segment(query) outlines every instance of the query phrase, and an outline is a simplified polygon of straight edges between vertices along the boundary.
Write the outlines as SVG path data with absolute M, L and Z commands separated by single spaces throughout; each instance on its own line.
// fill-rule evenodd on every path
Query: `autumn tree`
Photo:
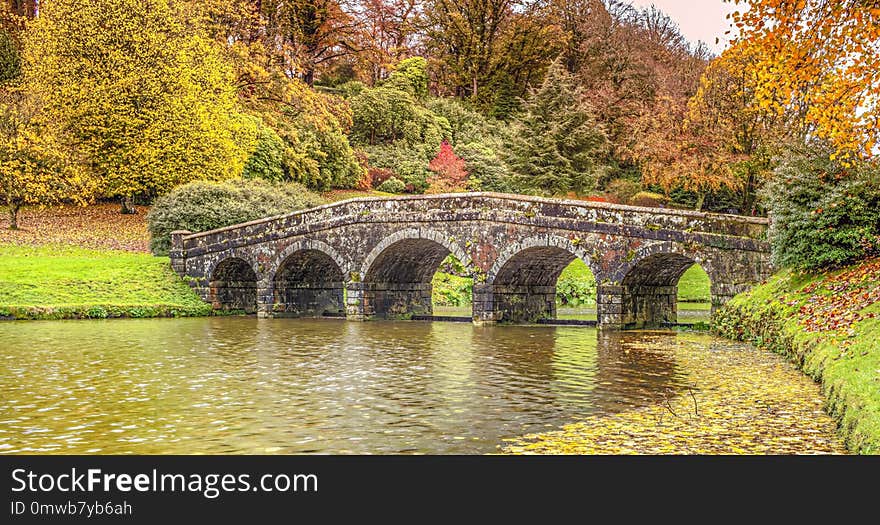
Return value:
M 245 174 L 251 177 L 261 173 L 271 180 L 295 181 L 314 189 L 322 190 L 353 185 L 365 173 L 356 158 L 347 136 L 352 124 L 351 109 L 341 97 L 315 90 L 300 79 L 296 69 L 291 69 L 289 50 L 277 34 L 275 4 L 262 0 L 189 0 L 190 13 L 206 21 L 209 33 L 224 52 L 233 70 L 240 109 L 249 116 L 245 119 L 246 127 L 257 137 L 256 144 L 243 143 L 248 149 L 249 156 L 245 165 Z
M 22 206 L 54 204 L 63 200 L 85 205 L 92 197 L 95 189 L 94 182 L 73 160 L 68 146 L 57 133 L 57 127 L 42 119 L 39 102 L 22 89 L 0 89 L 0 202 L 7 207 L 11 229 L 19 228 L 18 213 Z
M 561 61 L 557 60 L 552 64 L 540 86 L 533 91 L 524 105 L 522 114 L 515 123 L 514 138 L 510 163 L 516 178 L 524 190 L 550 195 L 563 194 L 570 192 L 587 193 L 594 189 L 601 174 L 605 168 L 608 146 L 607 139 L 603 129 L 595 120 L 592 108 L 584 102 L 582 92 L 575 79 L 566 69 Z
M 658 110 L 657 105 L 671 101 L 680 109 L 684 108 L 688 100 L 696 91 L 700 76 L 708 60 L 705 46 L 691 46 L 670 18 L 655 8 L 639 10 L 622 1 L 556 0 L 553 4 L 559 17 L 567 21 L 565 25 L 570 44 L 564 58 L 569 69 L 577 76 L 586 99 L 595 109 L 596 117 L 606 130 L 612 149 L 612 168 L 607 171 L 608 179 L 621 177 L 634 178 L 640 174 L 642 166 L 638 151 L 648 144 L 657 142 L 640 135 L 640 131 L 646 129 L 646 119 L 652 119 Z
M 241 125 L 236 109 L 232 73 L 211 41 L 193 21 L 187 21 L 180 2 L 163 0 L 146 3 L 134 0 L 57 0 L 45 4 L 26 35 L 24 52 L 26 89 L 42 101 L 46 119 L 56 124 L 73 139 L 89 170 L 100 178 L 103 195 L 121 197 L 126 212 L 134 195 L 158 195 L 184 182 L 199 179 L 223 179 L 240 175 L 246 153 L 238 144 L 252 139 L 238 135 Z
M 266 28 L 269 34 L 268 43 L 278 46 L 277 55 L 283 58 L 285 68 L 288 74 L 296 76 L 310 86 L 314 84 L 320 68 L 335 60 L 358 52 L 358 33 L 361 21 L 350 15 L 353 7 L 343 0 L 262 0 L 260 10 L 267 22 Z
M 548 17 L 548 13 L 540 3 L 529 3 L 518 0 L 431 0 L 426 4 L 424 17 L 425 45 L 432 59 L 440 93 L 468 99 L 484 108 L 490 108 L 497 103 L 495 96 L 507 89 L 509 99 L 524 95 L 530 83 L 538 83 L 544 70 L 558 52 L 561 36 L 558 26 Z
M 753 47 L 739 43 L 735 43 L 709 64 L 701 79 L 697 92 L 689 102 L 684 124 L 692 136 L 701 136 L 717 150 L 728 155 L 730 169 L 735 179 L 721 181 L 723 186 L 740 190 L 740 211 L 754 213 L 757 205 L 756 193 L 768 177 L 773 167 L 773 158 L 778 152 L 786 133 L 786 119 L 760 103 L 755 97 L 758 86 L 758 77 L 755 65 L 758 59 Z M 691 175 L 699 177 L 699 173 Z
M 466 163 L 462 158 L 458 157 L 449 142 L 444 140 L 441 144 L 438 152 L 434 159 L 429 163 L 429 169 L 434 175 L 428 178 L 429 189 L 426 193 L 443 193 L 463 190 L 466 184 L 468 175 L 466 167 Z
M 371 85 L 386 79 L 393 69 L 393 65 L 408 57 L 414 50 L 418 36 L 417 22 L 421 12 L 421 2 L 417 0 L 363 0 L 355 11 L 361 22 L 360 30 L 358 34 L 360 52 L 357 57 L 357 69 L 362 73 L 362 77 Z
M 835 146 L 835 155 L 854 156 L 867 156 L 873 153 L 880 137 L 880 16 L 880 2 L 873 0 L 808 0 L 790 1 L 768 0 L 747 0 L 743 9 L 735 12 L 733 18 L 741 33 L 739 39 L 752 48 L 757 58 L 754 68 L 758 77 L 757 101 L 762 107 L 774 110 L 780 115 L 793 113 L 802 117 L 803 135 L 827 140 Z
M 632 149 L 642 168 L 642 179 L 646 184 L 660 186 L 667 193 L 676 188 L 696 194 L 695 210 L 701 210 L 707 195 L 722 188 L 739 189 L 742 183 L 730 167 L 735 158 L 731 152 L 723 148 L 712 134 L 700 133 L 686 125 L 687 107 L 682 101 L 664 97 L 655 104 L 652 112 L 643 114 L 639 121 L 637 129 L 640 140 Z

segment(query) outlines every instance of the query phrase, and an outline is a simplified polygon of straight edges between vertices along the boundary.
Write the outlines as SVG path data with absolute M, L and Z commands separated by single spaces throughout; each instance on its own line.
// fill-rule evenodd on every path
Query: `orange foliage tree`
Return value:
M 804 134 L 828 141 L 836 148 L 836 155 L 853 156 L 868 156 L 875 152 L 880 128 L 880 0 L 745 0 L 743 9 L 733 13 L 733 20 L 741 33 L 739 38 L 754 49 L 757 57 L 755 69 L 759 82 L 755 97 L 761 107 L 774 110 L 780 115 L 793 111 L 801 117 Z M 741 0 L 727 0 L 739 5 Z
M 429 169 L 435 174 L 428 178 L 429 187 L 426 193 L 443 193 L 462 190 L 466 183 L 468 174 L 465 161 L 456 155 L 452 147 L 447 141 L 443 141 L 437 155 L 429 164 Z

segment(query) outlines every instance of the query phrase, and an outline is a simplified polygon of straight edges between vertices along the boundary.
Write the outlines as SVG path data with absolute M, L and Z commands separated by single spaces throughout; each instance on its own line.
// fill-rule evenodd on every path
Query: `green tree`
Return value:
M 406 92 L 410 94 L 418 100 L 424 100 L 428 95 L 428 85 L 427 62 L 425 58 L 421 57 L 411 57 L 398 63 L 393 71 L 385 83 L 386 86 Z
M 104 195 L 122 197 L 125 212 L 132 196 L 162 194 L 179 184 L 198 179 L 224 179 L 240 175 L 253 136 L 240 136 L 236 133 L 246 129 L 236 110 L 232 71 L 196 21 L 185 19 L 185 3 L 171 0 L 55 0 L 44 5 L 24 37 L 25 88 L 43 100 L 47 118 L 70 134 L 88 169 L 102 181 L 101 190 Z
M 810 270 L 841 266 L 880 253 L 880 165 L 875 161 L 846 161 L 840 158 L 833 160 L 834 148 L 809 144 L 789 153 L 776 170 L 772 179 L 762 191 L 772 219 L 769 233 L 774 263 L 779 266 Z
M 535 90 L 524 104 L 522 113 L 515 123 L 514 137 L 512 147 L 511 167 L 520 186 L 526 191 L 550 195 L 572 192 L 587 193 L 594 189 L 604 169 L 608 148 L 608 142 L 602 127 L 596 123 L 592 109 L 583 101 L 581 92 L 574 78 L 565 68 L 561 61 L 557 60 L 551 65 L 540 87 Z

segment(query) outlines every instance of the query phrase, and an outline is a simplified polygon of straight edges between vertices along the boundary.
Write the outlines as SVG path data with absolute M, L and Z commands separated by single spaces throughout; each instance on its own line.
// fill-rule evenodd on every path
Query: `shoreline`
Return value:
M 841 270 L 820 275 L 806 275 L 785 271 L 777 273 L 766 283 L 736 297 L 715 313 L 712 319 L 712 332 L 723 337 L 752 344 L 758 348 L 779 354 L 795 364 L 800 371 L 821 385 L 826 410 L 837 423 L 839 433 L 850 452 L 860 454 L 880 454 L 880 302 L 875 300 L 880 293 L 880 281 L 870 275 L 880 270 L 880 260 L 873 260 Z M 861 303 L 846 300 L 849 294 L 864 299 Z M 840 300 L 841 310 L 834 307 Z M 835 329 L 821 329 L 828 325 Z

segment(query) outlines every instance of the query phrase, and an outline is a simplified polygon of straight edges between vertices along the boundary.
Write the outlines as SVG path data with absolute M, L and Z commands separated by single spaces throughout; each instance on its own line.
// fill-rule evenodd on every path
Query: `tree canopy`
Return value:
M 194 179 L 223 180 L 240 174 L 247 152 L 241 145 L 251 139 L 239 136 L 243 128 L 232 87 L 232 71 L 196 21 L 187 18 L 180 1 L 158 0 L 147 3 L 134 0 L 55 0 L 46 3 L 24 37 L 24 86 L 28 93 L 39 100 L 46 120 L 54 123 L 72 139 L 77 155 L 84 160 L 83 168 L 99 177 L 104 195 L 128 198 L 138 195 L 155 195 Z

